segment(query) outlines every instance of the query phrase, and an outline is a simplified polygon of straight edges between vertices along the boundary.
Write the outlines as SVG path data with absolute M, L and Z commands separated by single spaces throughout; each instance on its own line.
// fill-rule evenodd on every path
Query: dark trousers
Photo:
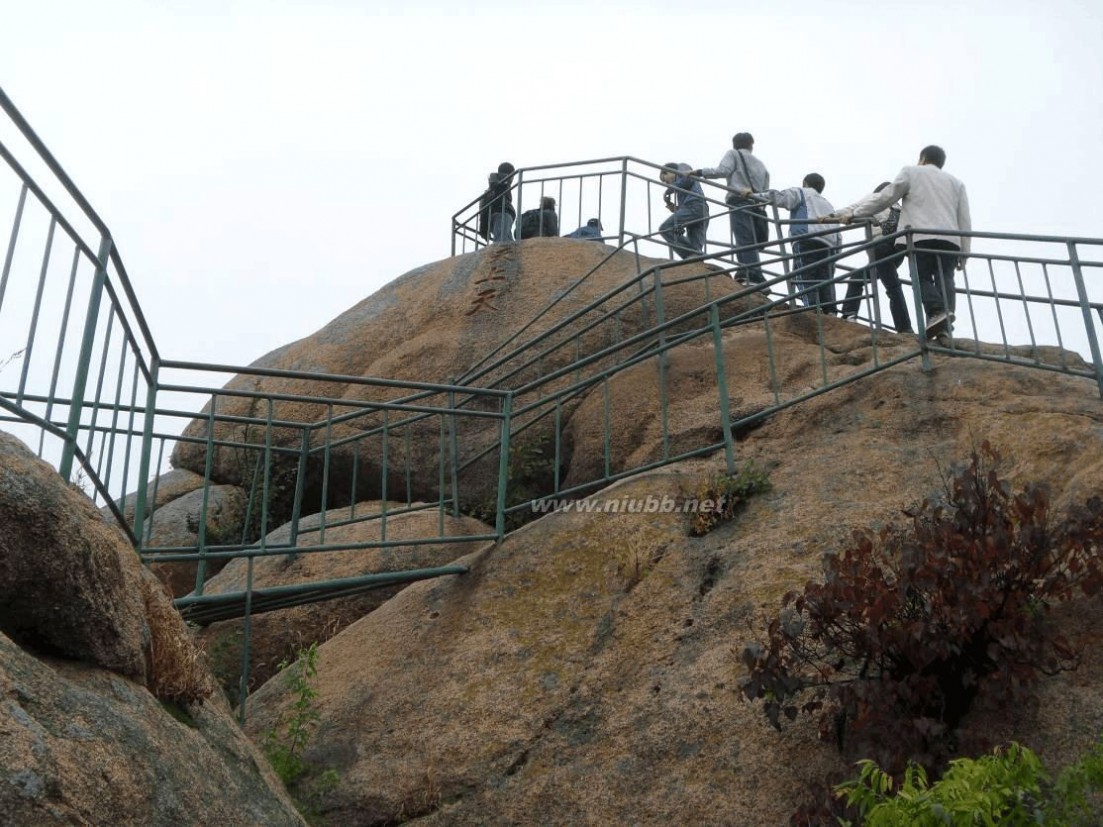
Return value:
M 928 318 L 942 312 L 953 312 L 956 304 L 956 297 L 954 280 L 956 267 L 960 259 L 960 248 L 951 242 L 940 239 L 925 239 L 915 242 L 915 276 L 919 283 L 924 310 Z
M 768 225 L 763 208 L 757 202 L 747 199 L 734 199 L 727 202 L 730 207 L 739 208 L 730 213 L 731 230 L 737 248 L 736 255 L 737 260 L 745 269 L 745 278 L 752 283 L 763 283 L 765 279 L 761 272 L 759 251 L 755 249 L 743 249 L 754 245 L 764 243 L 768 238 Z
M 898 268 L 904 257 L 904 251 L 895 249 L 893 240 L 878 243 L 870 249 L 870 263 L 867 267 L 856 270 L 852 273 L 843 305 L 843 316 L 856 315 L 859 309 L 861 298 L 872 271 L 883 286 L 888 300 L 894 328 L 897 332 L 912 332 L 911 320 L 898 273 Z
M 799 272 L 793 280 L 798 291 L 809 290 L 799 298 L 806 306 L 819 306 L 824 313 L 832 315 L 836 313 L 834 286 L 831 282 L 833 263 L 824 261 L 832 255 L 832 248 L 821 241 L 815 239 L 794 241 L 795 262 Z

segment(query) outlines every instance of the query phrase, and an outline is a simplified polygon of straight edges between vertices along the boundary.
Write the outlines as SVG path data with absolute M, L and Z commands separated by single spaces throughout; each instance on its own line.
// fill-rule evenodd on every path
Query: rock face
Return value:
M 444 566 L 484 545 L 486 541 L 464 541 L 467 536 L 493 534 L 488 526 L 470 517 L 439 516 L 435 510 L 396 514 L 387 519 L 385 534 L 388 541 L 412 540 L 438 536 L 455 539 L 450 542 L 400 545 L 383 548 L 364 548 L 333 552 L 259 557 L 252 568 L 254 589 L 313 582 L 393 571 Z M 294 660 L 298 650 L 316 642 L 323 642 L 390 599 L 405 586 L 393 585 L 354 596 L 305 605 L 253 616 L 250 631 L 250 686 L 259 687 L 275 673 L 281 660 Z M 331 509 L 325 513 L 326 532 L 320 534 L 321 515 L 312 515 L 300 521 L 300 543 L 353 544 L 378 542 L 383 539 L 383 523 L 380 519 L 340 525 L 340 521 L 380 511 L 380 502 L 367 502 L 350 509 Z M 198 639 L 222 685 L 234 696 L 240 678 L 244 624 L 241 619 L 218 622 L 200 632 Z M 247 582 L 248 561 L 241 559 L 232 561 L 205 586 L 205 595 L 245 590 Z M 283 527 L 268 535 L 269 544 L 289 542 L 289 528 Z M 391 504 L 390 511 L 396 510 L 399 504 Z
M 339 377 L 381 377 L 386 379 L 447 382 L 463 375 L 512 339 L 515 345 L 552 330 L 554 325 L 604 294 L 623 289 L 640 268 L 662 263 L 662 307 L 646 292 L 652 282 L 622 292 L 620 312 L 592 311 L 593 328 L 579 336 L 576 329 L 551 335 L 539 365 L 507 365 L 474 379 L 472 385 L 487 387 L 508 374 L 511 386 L 573 360 L 578 353 L 591 353 L 653 325 L 660 312 L 669 320 L 700 307 L 703 301 L 742 289 L 714 267 L 642 260 L 624 251 L 611 256 L 603 245 L 562 239 L 534 239 L 521 244 L 491 246 L 479 252 L 437 262 L 406 274 L 347 311 L 314 335 L 269 353 L 254 364 L 258 368 L 316 372 L 320 380 L 240 375 L 226 385 L 227 390 L 279 392 L 337 399 L 331 410 L 338 416 L 409 391 L 360 385 Z M 451 426 L 437 418 L 397 427 L 398 414 L 391 414 L 392 435 L 387 455 L 391 492 L 410 485 L 412 498 L 434 500 L 439 483 L 438 461 L 440 430 Z M 344 501 L 381 498 L 382 441 L 363 436 L 384 423 L 379 413 L 333 425 L 332 437 L 364 437 L 336 448 L 328 458 L 331 492 L 349 484 L 356 466 L 358 486 Z M 252 474 L 254 452 L 221 447 L 213 464 L 213 480 L 240 485 Z M 284 401 L 273 405 L 272 419 L 282 422 L 315 423 L 328 416 L 329 402 Z M 497 421 L 458 418 L 469 453 L 460 463 L 497 444 Z M 216 439 L 255 444 L 264 442 L 264 426 L 221 422 L 214 427 Z M 268 417 L 257 400 L 221 395 L 217 403 L 217 415 Z M 172 455 L 174 467 L 203 471 L 205 444 L 181 442 Z M 275 445 L 298 448 L 303 438 L 302 429 L 284 426 L 272 429 Z M 497 466 L 495 459 L 466 469 L 465 491 L 481 487 L 472 480 L 493 476 Z M 311 462 L 306 497 L 309 503 L 321 485 L 317 457 Z M 200 417 L 186 429 L 186 436 L 204 439 L 208 421 Z M 735 302 L 725 313 L 744 311 L 762 303 L 758 295 Z M 438 406 L 449 405 L 448 396 L 437 394 L 421 402 Z M 477 408 L 496 409 L 495 399 L 465 403 Z M 309 437 L 316 446 L 326 433 L 320 428 Z
M 161 506 L 147 521 L 143 537 L 147 537 L 146 548 L 175 548 L 194 549 L 198 547 L 198 531 L 203 510 L 204 491 L 200 488 L 186 493 Z M 228 485 L 212 485 L 207 494 L 206 527 L 205 538 L 208 545 L 242 543 L 248 497 L 240 487 Z M 175 598 L 184 595 L 196 588 L 197 564 L 193 562 L 155 563 L 149 566 Z M 207 561 L 206 577 L 211 577 L 221 569 L 223 561 L 216 559 Z
M 201 665 L 183 623 L 156 579 L 144 569 L 122 532 L 107 522 L 84 495 L 66 484 L 13 437 L 0 433 L 0 811 L 4 824 L 34 825 L 53 823 L 159 825 L 190 823 L 247 825 L 303 823 L 262 757 L 236 727 L 208 672 Z
M 1033 370 L 953 358 L 935 358 L 931 373 L 912 361 L 783 411 L 741 437 L 735 453 L 768 469 L 774 489 L 753 499 L 735 520 L 700 538 L 689 538 L 685 516 L 659 513 L 554 513 L 526 526 L 498 545 L 468 557 L 469 575 L 415 584 L 320 647 L 318 680 L 320 727 L 306 755 L 313 773 L 335 768 L 340 781 L 319 807 L 334 823 L 375 826 L 421 815 L 425 824 L 530 823 L 536 812 L 542 824 L 666 823 L 784 824 L 808 785 L 829 769 L 845 770 L 834 749 L 817 741 L 812 725 L 800 719 L 779 735 L 769 728 L 758 707 L 741 702 L 736 689 L 743 671 L 737 652 L 760 633 L 764 612 L 776 611 L 781 594 L 820 574 L 820 559 L 857 529 L 899 520 L 902 508 L 941 487 L 942 470 L 988 438 L 1004 455 L 1008 480 L 1050 482 L 1056 505 L 1083 499 L 1103 484 L 1103 411 L 1093 382 Z M 1090 690 L 1103 676 L 1098 610 L 1082 608 L 1056 614 L 1061 627 L 1086 649 L 1082 671 L 1043 681 L 1037 705 L 1014 710 L 979 710 L 970 726 L 1020 740 L 1059 766 L 1091 745 L 1103 726 L 1103 694 Z M 631 479 L 594 496 L 597 501 L 690 495 L 724 465 L 715 459 L 686 462 Z M 291 699 L 281 676 L 254 695 L 248 731 L 262 733 Z M 691 371 L 675 371 L 677 419 L 691 425 L 707 403 L 693 400 Z M 618 448 L 624 455 L 657 450 L 653 436 L 637 427 Z M 793 370 L 821 370 L 821 365 L 793 362 Z M 626 405 L 625 426 L 642 418 Z
M 3 823 L 15 825 L 63 824 L 161 825 L 171 827 L 183 824 L 270 825 L 304 825 L 257 749 L 242 734 L 221 701 L 208 702 L 171 714 L 146 689 L 111 672 L 78 663 L 36 658 L 0 634 L 0 809 Z
M 142 572 L 135 553 L 123 540 L 118 530 L 106 522 L 87 498 L 62 484 L 54 470 L 36 459 L 16 438 L 0 433 L 0 630 L 16 643 L 43 652 L 96 664 L 144 683 L 149 677 L 150 632 L 141 599 Z
M 151 512 L 180 497 L 203 486 L 203 476 L 184 469 L 173 469 L 161 475 L 154 481 L 148 484 L 146 494 L 146 514 L 147 520 Z M 133 525 L 136 494 L 130 494 L 122 501 L 121 510 L 128 524 Z M 107 516 L 110 510 L 105 507 L 100 510 Z

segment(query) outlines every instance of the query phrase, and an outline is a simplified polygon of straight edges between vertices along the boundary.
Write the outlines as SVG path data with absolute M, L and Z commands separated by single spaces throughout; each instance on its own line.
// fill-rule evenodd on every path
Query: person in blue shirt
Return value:
M 600 241 L 603 237 L 603 227 L 599 218 L 591 218 L 585 225 L 566 235 L 565 238 L 596 240 Z
M 663 238 L 682 259 L 703 254 L 709 218 L 709 212 L 700 183 L 688 174 L 693 170 L 688 164 L 672 162 L 664 165 L 660 173 L 660 180 L 668 186 L 663 196 L 666 206 L 672 213 L 660 226 L 659 231 Z

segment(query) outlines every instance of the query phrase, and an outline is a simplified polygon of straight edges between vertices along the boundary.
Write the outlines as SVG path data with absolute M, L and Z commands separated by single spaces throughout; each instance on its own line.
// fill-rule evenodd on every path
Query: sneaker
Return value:
M 942 332 L 947 331 L 953 319 L 953 314 L 949 314 L 944 312 L 937 312 L 928 319 L 926 326 L 926 333 L 929 338 L 933 338 Z
M 852 313 L 847 312 L 842 314 L 842 319 L 848 321 L 857 321 L 857 313 Z

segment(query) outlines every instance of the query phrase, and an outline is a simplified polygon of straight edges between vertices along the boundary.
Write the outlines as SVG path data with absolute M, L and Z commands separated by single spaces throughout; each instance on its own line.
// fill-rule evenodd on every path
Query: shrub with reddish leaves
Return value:
M 775 727 L 803 712 L 819 715 L 821 735 L 834 740 L 846 756 L 871 758 L 891 772 L 899 772 L 909 759 L 935 770 L 954 753 L 955 733 L 981 691 L 1001 705 L 1016 703 L 1037 676 L 1075 668 L 1079 659 L 1066 641 L 1046 627 L 1046 613 L 1054 605 L 1078 595 L 1097 595 L 1103 585 L 1099 553 L 1103 542 L 1103 502 L 1097 497 L 1057 518 L 1051 512 L 1047 488 L 1030 483 L 1015 493 L 998 476 L 999 454 L 986 443 L 946 481 L 946 492 L 906 513 L 911 522 L 876 533 L 856 531 L 850 545 L 825 560 L 824 581 L 785 595 L 779 615 L 768 623 L 766 642 L 746 646 L 742 657 L 750 672 L 740 688 L 747 699 L 762 701 L 767 718 Z

